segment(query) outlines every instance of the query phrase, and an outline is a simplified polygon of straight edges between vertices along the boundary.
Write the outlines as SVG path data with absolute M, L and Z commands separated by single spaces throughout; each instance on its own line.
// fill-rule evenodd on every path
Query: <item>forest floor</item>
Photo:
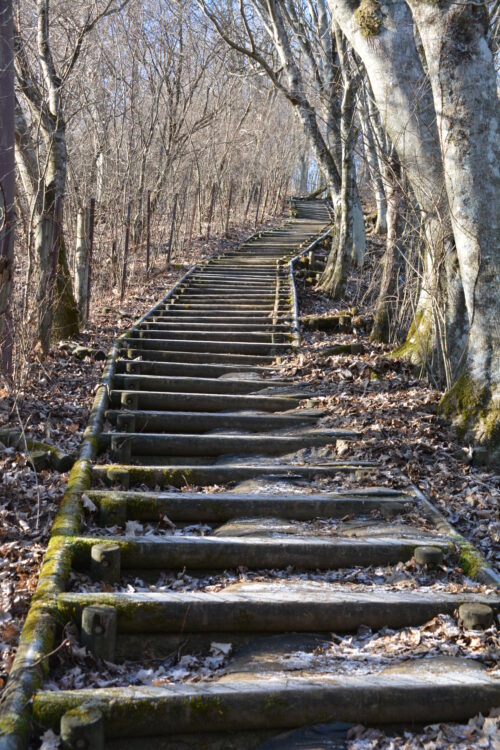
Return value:
M 418 378 L 408 365 L 389 356 L 391 347 L 370 343 L 367 331 L 356 329 L 343 333 L 324 333 L 303 328 L 303 351 L 282 360 L 282 373 L 309 382 L 314 393 L 314 405 L 327 411 L 326 425 L 362 432 L 358 441 L 337 441 L 337 453 L 342 459 L 375 461 L 377 465 L 368 482 L 401 488 L 413 484 L 421 490 L 463 535 L 473 542 L 494 567 L 500 562 L 500 525 L 498 519 L 499 478 L 494 472 L 472 465 L 467 447 L 460 445 L 452 425 L 436 411 L 441 394 L 425 380 Z M 3 608 L 0 623 L 1 658 L 0 689 L 4 683 L 12 661 L 19 632 L 37 581 L 37 575 L 53 519 L 68 476 L 47 468 L 35 472 L 25 452 L 0 446 L 0 587 Z M 52 443 L 75 456 L 88 418 L 92 395 L 101 377 L 103 362 L 92 358 L 78 359 L 63 347 L 43 362 L 34 357 L 27 378 L 15 392 L 2 392 L 0 423 L 23 429 L 28 437 Z M 83 332 L 78 343 L 106 353 L 114 337 L 152 306 L 186 269 L 178 267 L 169 271 L 156 271 L 132 283 L 124 304 L 120 306 L 117 294 L 96 301 L 89 329 Z M 479 717 L 462 726 L 443 725 L 431 728 L 419 738 L 411 735 L 390 738 L 376 730 L 357 727 L 352 737 L 352 748 L 448 748 L 489 747 L 496 720 Z M 297 282 L 301 315 L 327 315 L 356 305 L 362 317 L 370 314 L 372 295 L 368 294 L 365 278 L 353 276 L 344 301 L 335 304 L 302 279 Z M 334 356 L 325 351 L 335 343 L 362 343 L 362 352 Z M 224 654 L 215 654 L 211 664 L 190 665 L 189 672 L 218 669 L 224 665 Z M 227 243 L 197 248 L 198 257 L 227 249 Z M 369 244 L 373 262 L 381 250 L 381 243 L 374 237 Z M 322 489 L 332 489 L 336 481 L 328 480 Z M 344 489 L 350 480 L 344 476 L 340 481 Z M 478 651 L 485 645 L 478 637 Z

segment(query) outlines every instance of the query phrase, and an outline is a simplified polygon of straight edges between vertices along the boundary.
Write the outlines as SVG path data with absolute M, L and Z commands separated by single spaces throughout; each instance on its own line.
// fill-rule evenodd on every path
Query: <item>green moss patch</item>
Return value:
M 369 38 L 378 35 L 381 31 L 383 20 L 380 3 L 376 0 L 362 0 L 361 4 L 355 12 L 354 15 L 356 22 L 360 28 L 362 34 L 365 38 Z

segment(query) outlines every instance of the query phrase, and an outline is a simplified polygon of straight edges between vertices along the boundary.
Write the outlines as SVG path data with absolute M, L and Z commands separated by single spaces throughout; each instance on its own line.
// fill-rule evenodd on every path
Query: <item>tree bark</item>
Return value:
M 14 194 L 14 171 L 15 167 L 14 144 L 14 94 L 12 0 L 3 0 L 0 4 L 0 182 L 0 367 L 4 376 L 10 377 L 12 370 L 13 338 L 11 308 L 11 297 L 13 278 L 14 254 L 14 231 L 15 217 Z
M 374 132 L 376 112 L 371 112 L 365 87 L 362 88 L 362 103 L 360 115 L 364 149 L 377 210 L 377 217 L 375 229 L 375 234 L 379 235 L 387 233 L 387 201 L 384 187 L 383 168 L 378 152 L 382 144 L 377 144 L 377 137 Z
M 336 212 L 336 229 L 332 246 L 332 250 L 320 282 L 320 288 L 333 298 L 341 298 L 344 294 L 346 288 L 351 250 L 353 246 L 353 240 L 355 216 L 354 193 L 355 172 L 354 159 L 354 145 L 356 134 L 354 119 L 356 92 L 355 80 L 352 75 L 345 47 L 345 41 L 338 26 L 335 23 L 335 32 L 343 79 L 343 95 L 341 109 L 341 128 L 342 156 L 341 189 L 339 208 Z
M 404 346 L 398 352 L 416 364 L 421 364 L 432 358 L 437 347 L 434 324 L 433 305 L 439 286 L 438 274 L 444 258 L 446 244 L 451 234 L 437 130 L 432 96 L 415 43 L 411 11 L 404 0 L 390 0 L 384 4 L 384 14 L 377 5 L 363 1 L 356 12 L 349 0 L 329 0 L 332 16 L 336 20 L 366 69 L 383 127 L 391 139 L 424 217 L 424 229 L 426 240 L 425 270 L 414 322 Z
M 470 328 L 463 370 L 445 400 L 445 407 L 450 413 L 459 412 L 464 429 L 474 426 L 476 437 L 489 444 L 493 459 L 500 460 L 500 298 L 498 282 L 500 275 L 500 172 L 498 166 L 500 159 L 500 117 L 493 57 L 487 41 L 488 27 L 488 10 L 482 5 L 458 5 L 448 0 L 436 6 L 408 0 L 424 48 L 433 94 L 443 161 L 445 181 L 461 279 Z
M 75 253 L 76 259 L 76 298 L 80 321 L 85 325 L 87 318 L 87 298 L 88 286 L 89 258 L 87 237 L 88 217 L 88 210 L 84 211 L 80 209 L 77 216 L 76 245 Z
M 390 173 L 389 179 L 386 183 L 387 197 L 387 235 L 386 248 L 382 262 L 382 278 L 370 340 L 387 343 L 391 340 L 394 329 L 394 319 L 397 308 L 396 297 L 402 263 L 402 255 L 400 243 L 402 232 L 402 226 L 401 205 L 402 199 L 400 183 L 400 167 L 397 157 L 393 151 L 388 177 Z

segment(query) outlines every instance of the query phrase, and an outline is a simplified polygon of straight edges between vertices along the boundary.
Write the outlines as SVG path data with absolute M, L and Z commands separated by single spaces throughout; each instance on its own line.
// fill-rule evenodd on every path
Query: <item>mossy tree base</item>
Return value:
M 64 239 L 62 238 L 59 244 L 59 248 L 56 279 L 54 294 L 54 307 L 53 324 L 51 334 L 51 339 L 53 343 L 79 335 L 79 314 L 73 291 L 72 282 L 67 261 L 66 250 Z
M 405 340 L 397 349 L 392 352 L 391 356 L 397 359 L 402 359 L 407 361 L 417 367 L 422 367 L 429 362 L 432 356 L 434 345 L 434 341 L 432 319 L 432 314 L 431 310 L 421 310 L 416 312 L 414 320 L 412 322 Z
M 500 466 L 500 407 L 493 397 L 489 389 L 476 383 L 468 373 L 463 373 L 449 390 L 444 395 L 439 405 L 439 411 L 453 421 L 460 440 L 474 443 L 480 447 L 481 462 L 494 466 Z

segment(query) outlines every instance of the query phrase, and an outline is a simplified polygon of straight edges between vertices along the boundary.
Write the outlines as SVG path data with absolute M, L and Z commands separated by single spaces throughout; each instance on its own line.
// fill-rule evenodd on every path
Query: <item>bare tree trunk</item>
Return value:
M 362 129 L 364 150 L 377 210 L 377 217 L 375 231 L 377 235 L 387 233 L 387 202 L 384 187 L 384 183 L 378 159 L 376 139 L 373 131 L 374 125 L 368 103 L 365 87 L 362 88 L 362 105 L 360 109 L 361 129 Z
M 489 444 L 494 459 L 500 460 L 500 298 L 498 292 L 498 280 L 500 276 L 500 174 L 498 166 L 500 159 L 500 117 L 493 57 L 487 42 L 488 16 L 486 7 L 474 4 L 457 5 L 448 0 L 438 6 L 409 1 L 425 52 L 433 93 L 443 160 L 445 180 L 461 278 L 470 327 L 464 369 L 445 400 L 445 407 L 450 413 L 458 412 L 464 428 L 474 426 L 477 438 Z
M 88 217 L 88 211 L 79 210 L 77 218 L 76 241 L 76 249 L 75 253 L 76 259 L 76 298 L 80 321 L 85 325 L 87 316 L 87 303 L 88 281 L 89 261 L 87 237 Z
M 9 376 L 12 371 L 12 361 L 13 339 L 11 310 L 10 306 L 13 276 L 14 254 L 14 229 L 15 217 L 14 194 L 14 171 L 15 167 L 14 144 L 14 94 L 12 0 L 3 0 L 0 4 L 0 182 L 0 368 L 4 375 Z
M 352 75 L 346 53 L 345 44 L 339 27 L 335 23 L 335 32 L 344 85 L 341 112 L 342 169 L 341 178 L 340 210 L 336 212 L 340 217 L 336 215 L 336 228 L 331 252 L 324 272 L 320 281 L 320 288 L 333 298 L 341 298 L 345 291 L 353 243 L 354 220 L 355 212 L 353 187 L 355 179 L 354 152 L 354 144 L 356 137 L 356 130 L 354 124 L 354 119 L 356 92 L 356 83 Z M 339 217 L 341 224 L 337 223 Z
M 383 270 L 381 284 L 376 309 L 373 329 L 370 336 L 371 340 L 388 343 L 391 339 L 391 334 L 394 328 L 394 318 L 397 307 L 396 298 L 400 271 L 402 264 L 402 256 L 400 242 L 402 233 L 400 168 L 397 156 L 393 153 L 391 161 L 391 177 L 390 182 L 386 183 L 387 197 L 387 235 L 386 248 L 382 262 Z
M 383 14 L 378 3 L 364 1 L 355 12 L 350 0 L 328 0 L 332 15 L 362 61 L 368 75 L 383 127 L 394 145 L 402 167 L 409 180 L 416 199 L 425 216 L 426 257 L 424 263 L 425 270 L 414 322 L 404 345 L 398 352 L 416 364 L 423 364 L 437 347 L 434 323 L 433 302 L 439 286 L 438 274 L 445 256 L 445 248 L 452 237 L 433 102 L 414 38 L 411 11 L 404 0 L 395 0 L 385 5 Z
M 74 296 L 71 276 L 68 263 L 63 224 L 63 215 L 64 201 L 62 195 L 57 198 L 54 208 L 54 218 L 52 224 L 53 233 L 52 240 L 52 277 L 50 281 L 51 297 L 53 301 L 52 324 L 50 335 L 53 342 L 79 335 L 79 325 L 78 310 Z

